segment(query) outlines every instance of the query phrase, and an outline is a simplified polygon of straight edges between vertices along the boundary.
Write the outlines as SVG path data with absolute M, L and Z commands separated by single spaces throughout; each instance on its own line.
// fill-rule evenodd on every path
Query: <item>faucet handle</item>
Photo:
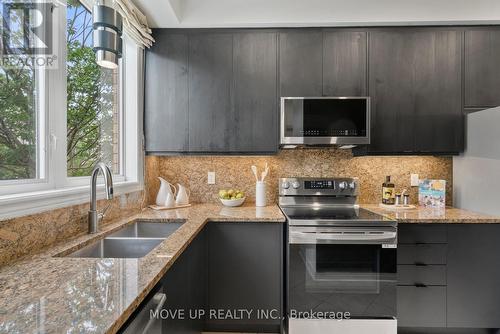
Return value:
M 106 215 L 106 213 L 111 206 L 112 202 L 110 201 L 108 201 L 108 205 L 101 211 L 103 212 L 99 212 L 98 215 L 100 220 L 104 218 Z

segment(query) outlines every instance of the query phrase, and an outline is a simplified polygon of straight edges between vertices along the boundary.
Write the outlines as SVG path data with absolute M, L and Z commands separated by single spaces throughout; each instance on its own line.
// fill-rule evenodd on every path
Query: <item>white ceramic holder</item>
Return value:
M 264 207 L 267 205 L 266 192 L 266 184 L 262 181 L 257 181 L 256 184 L 256 206 L 259 207 Z

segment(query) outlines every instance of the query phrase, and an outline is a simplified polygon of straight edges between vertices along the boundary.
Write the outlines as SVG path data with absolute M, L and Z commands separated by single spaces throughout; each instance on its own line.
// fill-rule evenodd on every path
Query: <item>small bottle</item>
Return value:
M 395 186 L 393 182 L 392 184 L 390 180 L 391 176 L 386 176 L 386 180 L 385 181 L 382 185 L 382 203 L 385 204 L 390 205 L 394 205 L 395 203 Z

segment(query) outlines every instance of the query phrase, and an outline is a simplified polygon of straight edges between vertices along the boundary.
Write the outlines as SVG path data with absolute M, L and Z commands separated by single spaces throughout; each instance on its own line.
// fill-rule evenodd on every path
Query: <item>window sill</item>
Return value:
M 0 196 L 0 220 L 8 219 L 42 212 L 70 206 L 90 202 L 90 185 L 76 187 L 64 188 L 55 190 L 41 191 L 4 196 Z M 135 181 L 116 182 L 114 185 L 114 196 L 142 190 L 144 189 L 142 183 Z M 97 191 L 97 200 L 105 198 L 104 187 L 98 184 Z

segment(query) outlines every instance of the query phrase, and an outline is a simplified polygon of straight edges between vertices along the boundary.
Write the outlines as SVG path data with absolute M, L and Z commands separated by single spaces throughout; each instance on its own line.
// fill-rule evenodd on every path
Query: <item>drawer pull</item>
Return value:
M 414 262 L 415 266 L 427 266 L 427 264 L 420 262 L 415 262 L 415 264 Z
M 423 288 L 427 287 L 427 285 L 420 283 L 415 283 L 415 287 Z

